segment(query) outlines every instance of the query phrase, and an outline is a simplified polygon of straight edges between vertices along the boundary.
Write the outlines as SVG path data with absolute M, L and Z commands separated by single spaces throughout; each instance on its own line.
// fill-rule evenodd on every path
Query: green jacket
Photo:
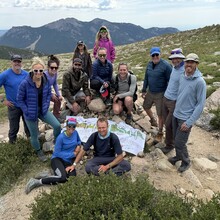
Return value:
M 88 77 L 86 73 L 81 71 L 80 75 L 79 80 L 76 79 L 76 75 L 73 69 L 69 69 L 66 73 L 64 73 L 63 77 L 62 92 L 62 96 L 68 100 L 72 105 L 75 101 L 73 98 L 74 95 L 82 88 L 86 96 L 91 96 L 90 89 L 89 91 L 88 84 Z

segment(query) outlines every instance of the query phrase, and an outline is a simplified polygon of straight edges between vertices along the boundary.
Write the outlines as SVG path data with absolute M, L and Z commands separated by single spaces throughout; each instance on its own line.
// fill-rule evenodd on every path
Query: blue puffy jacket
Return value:
M 32 73 L 29 73 L 29 74 L 21 83 L 18 90 L 17 99 L 19 107 L 22 109 L 24 116 L 25 119 L 34 121 L 38 119 L 38 90 L 35 85 L 35 84 L 32 79 Z M 40 113 L 44 116 L 47 112 L 48 111 L 51 98 L 51 87 L 44 73 L 43 77 L 43 81 L 42 102 L 42 108 Z

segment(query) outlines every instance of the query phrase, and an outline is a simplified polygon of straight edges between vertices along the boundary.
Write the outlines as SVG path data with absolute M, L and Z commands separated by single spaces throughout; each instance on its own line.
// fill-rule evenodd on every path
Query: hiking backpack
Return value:
M 135 91 L 133 97 L 133 102 L 135 102 L 136 101 L 138 97 L 137 92 L 138 88 L 137 87 L 137 82 L 136 84 Z M 115 82 L 115 87 L 114 85 L 115 89 L 116 94 L 118 90 L 118 81 L 119 83 L 118 75 L 116 75 Z M 129 70 L 128 72 L 130 73 L 128 81 L 129 88 L 131 84 L 131 75 L 135 75 L 134 74 L 133 72 Z

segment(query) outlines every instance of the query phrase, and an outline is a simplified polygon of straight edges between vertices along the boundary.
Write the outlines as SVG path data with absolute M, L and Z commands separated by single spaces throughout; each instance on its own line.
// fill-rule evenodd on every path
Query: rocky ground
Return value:
M 178 163 L 177 162 L 176 167 L 171 165 L 167 160 L 168 157 L 174 155 L 174 151 L 170 152 L 169 155 L 164 155 L 161 150 L 152 145 L 150 148 L 150 152 L 143 154 L 143 158 L 135 156 L 127 156 L 127 158 L 131 160 L 132 166 L 131 174 L 134 179 L 137 174 L 149 174 L 149 179 L 156 188 L 176 193 L 182 197 L 187 197 L 191 198 L 195 197 L 203 199 L 210 199 L 214 193 L 220 192 L 220 171 L 217 166 L 220 166 L 220 140 L 216 134 L 205 131 L 200 128 L 195 126 L 192 130 L 188 144 L 189 153 L 192 161 L 192 164 L 189 170 L 181 174 L 177 172 Z M 45 169 L 41 164 L 35 168 L 37 169 L 29 173 L 27 173 L 23 179 L 7 194 L 0 198 L 0 219 L 8 220 L 11 219 L 21 220 L 28 219 L 30 213 L 30 209 L 29 205 L 34 202 L 35 197 L 41 194 L 44 190 L 49 191 L 51 187 L 43 187 L 33 190 L 28 196 L 24 192 L 24 188 L 26 183 L 29 178 Z M 2 129 L 1 128 L 0 136 L 7 136 L 8 125 L 6 121 L 5 123 L 1 125 Z M 147 117 L 143 117 L 139 120 L 139 124 L 144 124 L 141 120 L 146 121 Z M 81 174 L 83 175 L 83 164 L 79 168 Z M 152 139 L 150 134 L 147 142 L 150 144 Z M 139 117 L 141 115 L 133 117 Z

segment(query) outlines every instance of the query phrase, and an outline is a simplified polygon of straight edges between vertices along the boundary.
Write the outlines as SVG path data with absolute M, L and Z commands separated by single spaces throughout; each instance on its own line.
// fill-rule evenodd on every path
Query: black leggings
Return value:
M 65 161 L 60 158 L 53 158 L 51 161 L 51 166 L 53 170 L 55 175 L 54 176 L 50 176 L 45 178 L 42 178 L 42 184 L 51 184 L 53 185 L 59 183 L 64 183 L 66 182 L 68 177 L 71 176 L 76 176 L 76 172 L 75 168 L 72 172 L 67 173 L 65 169 L 67 167 L 72 165 L 72 164 Z

